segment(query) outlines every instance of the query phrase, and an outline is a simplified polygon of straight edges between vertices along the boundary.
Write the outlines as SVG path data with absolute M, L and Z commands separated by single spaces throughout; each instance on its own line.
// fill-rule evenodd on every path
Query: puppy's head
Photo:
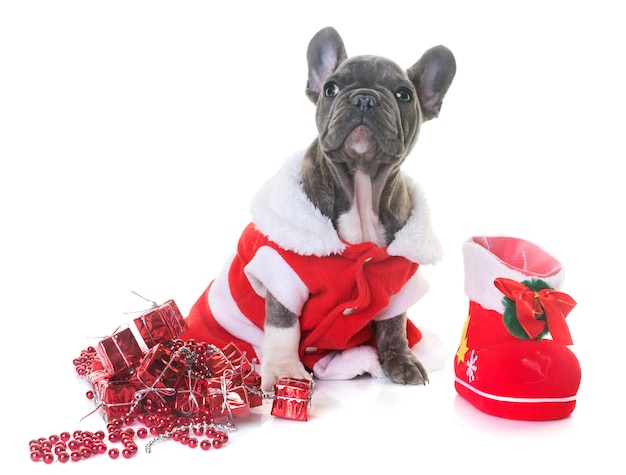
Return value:
M 381 166 L 399 166 L 415 144 L 421 123 L 438 116 L 442 102 L 456 72 L 456 64 L 453 54 L 442 45 L 429 50 L 412 66 L 406 71 L 389 59 L 377 56 L 357 56 L 348 59 L 343 42 L 336 30 L 330 27 L 319 31 L 310 42 L 307 53 L 309 75 L 306 90 L 307 95 L 317 106 L 316 119 L 321 150 L 333 163 L 352 171 L 359 169 L 373 177 Z

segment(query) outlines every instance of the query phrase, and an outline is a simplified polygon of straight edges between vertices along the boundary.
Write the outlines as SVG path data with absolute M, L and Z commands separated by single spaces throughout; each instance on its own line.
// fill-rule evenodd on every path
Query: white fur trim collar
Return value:
M 289 158 L 274 176 L 263 185 L 254 198 L 251 205 L 252 220 L 257 229 L 283 248 L 304 255 L 313 255 L 322 256 L 342 253 L 348 244 L 341 240 L 330 219 L 322 214 L 307 197 L 301 185 L 301 165 L 306 151 L 300 151 Z M 420 264 L 433 264 L 442 258 L 442 247 L 431 226 L 430 213 L 423 192 L 413 180 L 405 176 L 413 202 L 413 211 L 406 225 L 396 233 L 393 241 L 387 248 L 388 254 L 403 257 Z

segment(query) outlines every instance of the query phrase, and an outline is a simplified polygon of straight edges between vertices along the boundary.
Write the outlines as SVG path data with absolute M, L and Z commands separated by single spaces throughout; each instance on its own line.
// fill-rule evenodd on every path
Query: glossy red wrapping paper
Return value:
M 242 362 L 244 356 L 240 349 L 233 343 L 229 343 L 222 348 L 218 350 L 206 360 L 206 364 L 212 375 L 212 376 L 217 377 L 221 376 L 226 370 L 235 370 Z
M 149 349 L 159 343 L 165 343 L 171 340 L 175 339 L 187 330 L 187 325 L 177 305 L 172 299 L 160 305 L 155 306 L 145 312 L 137 318 L 133 320 L 141 336 Z
M 284 378 L 277 380 L 274 386 L 275 392 L 271 413 L 274 416 L 289 419 L 303 421 L 307 421 L 308 419 L 313 387 L 313 382 L 305 379 L 294 379 Z
M 142 391 L 146 393 L 152 391 L 162 397 L 175 395 L 175 388 L 180 380 L 184 375 L 186 367 L 186 363 L 184 359 L 180 354 L 161 344 L 157 344 L 148 351 L 137 368 L 134 377 L 141 385 Z
M 129 327 L 117 331 L 111 335 L 102 339 L 95 348 L 96 352 L 106 371 L 112 375 L 125 371 L 137 364 L 143 358 L 143 352 Z
M 106 421 L 123 418 L 134 408 L 135 396 L 138 386 L 134 382 L 129 380 L 123 381 L 111 381 L 104 378 L 95 382 L 93 386 L 94 394 L 96 402 L 99 406 L 100 413 Z
M 193 376 L 189 374 L 185 374 L 179 381 L 176 390 L 173 406 L 174 410 L 183 415 L 193 415 L 198 413 L 208 407 L 208 383 L 207 379 Z
M 250 408 L 247 399 L 247 393 L 241 385 L 231 379 L 227 373 L 219 377 L 212 378 L 208 380 L 208 396 L 207 400 L 211 416 L 216 422 L 221 422 L 232 419 L 233 416 L 245 416 L 249 414 Z

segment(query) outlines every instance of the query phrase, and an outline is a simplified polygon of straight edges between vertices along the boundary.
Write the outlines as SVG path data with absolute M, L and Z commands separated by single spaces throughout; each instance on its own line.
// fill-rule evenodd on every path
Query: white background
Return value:
M 127 473 L 199 469 L 217 473 L 338 471 L 337 464 L 360 473 L 401 470 L 419 473 L 566 473 L 572 469 L 624 474 L 623 446 L 624 256 L 624 54 L 623 15 L 617 1 L 434 2 L 388 0 L 373 2 L 169 2 L 7 1 L 0 4 L 0 290 L 2 297 L 2 461 L 14 470 L 78 473 L 121 468 Z M 27 441 L 67 429 L 97 430 L 102 424 L 96 416 L 77 422 L 91 407 L 84 397 L 86 387 L 73 376 L 72 359 L 97 336 L 108 334 L 145 304 L 128 292 L 130 288 L 158 302 L 173 298 L 185 314 L 228 256 L 248 218 L 248 204 L 255 191 L 289 154 L 308 145 L 315 136 L 313 105 L 304 96 L 307 44 L 316 31 L 331 24 L 343 35 L 348 54 L 372 53 L 388 56 L 408 69 L 428 47 L 443 43 L 455 53 L 459 70 L 438 119 L 424 125 L 419 142 L 404 169 L 418 181 L 429 197 L 434 224 L 447 253 L 442 263 L 424 270 L 432 291 L 411 310 L 413 321 L 436 331 L 448 345 L 451 362 L 467 311 L 460 247 L 465 239 L 475 234 L 506 234 L 535 241 L 562 261 L 568 273 L 564 289 L 579 302 L 568 318 L 583 371 L 579 402 L 572 418 L 544 424 L 501 420 L 477 412 L 455 395 L 451 365 L 431 375 L 430 386 L 402 387 L 372 379 L 318 384 L 309 423 L 269 418 L 267 407 L 239 424 L 227 449 L 205 453 L 168 442 L 129 461 L 100 457 L 74 464 L 35 465 L 28 458 Z

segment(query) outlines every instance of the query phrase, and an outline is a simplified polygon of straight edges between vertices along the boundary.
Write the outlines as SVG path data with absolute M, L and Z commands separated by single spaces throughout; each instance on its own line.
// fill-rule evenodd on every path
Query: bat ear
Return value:
M 315 103 L 317 98 L 328 78 L 347 57 L 343 41 L 341 37 L 335 29 L 330 26 L 319 31 L 310 41 L 307 52 L 308 72 L 308 77 L 306 89 L 306 96 Z
M 409 78 L 413 83 L 416 88 L 422 112 L 424 121 L 436 118 L 439 114 L 444 97 L 456 73 L 456 63 L 453 53 L 447 48 L 441 45 L 432 48 L 425 52 L 423 56 L 407 72 Z

